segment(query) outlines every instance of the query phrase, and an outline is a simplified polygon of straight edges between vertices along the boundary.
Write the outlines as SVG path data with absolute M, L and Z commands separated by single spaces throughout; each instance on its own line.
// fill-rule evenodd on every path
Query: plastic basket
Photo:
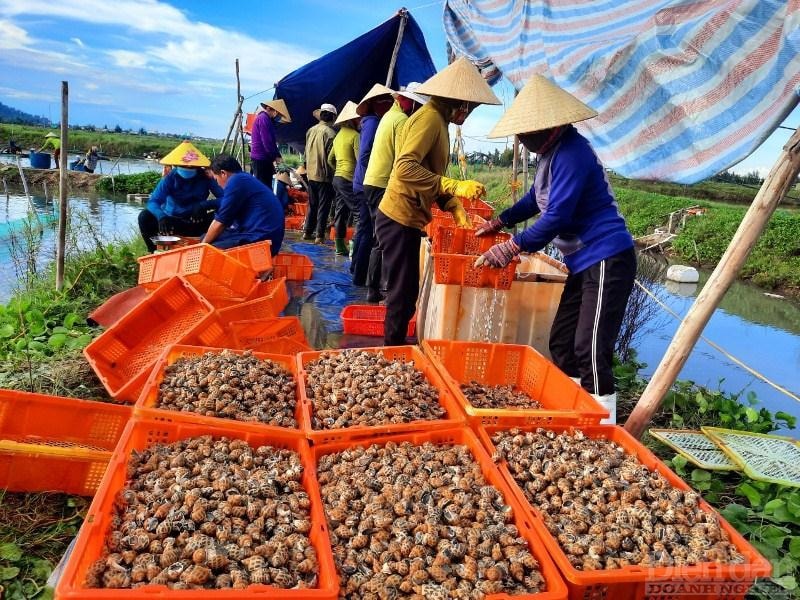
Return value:
M 691 598 L 695 600 L 742 600 L 756 578 L 768 576 L 771 572 L 771 564 L 763 557 L 729 524 L 719 515 L 719 522 L 737 549 L 746 559 L 743 564 L 702 563 L 694 566 L 649 568 L 637 566 L 609 570 L 579 571 L 572 566 L 556 539 L 551 535 L 540 512 L 528 502 L 522 490 L 515 482 L 504 460 L 498 466 L 522 506 L 531 516 L 533 525 L 559 569 L 567 584 L 570 600 L 604 598 L 616 600 L 674 600 L 678 598 Z M 692 489 L 646 448 L 620 427 L 609 425 L 599 425 L 580 429 L 588 438 L 606 439 L 618 444 L 629 454 L 635 455 L 644 466 L 661 474 L 674 487 L 684 491 Z M 495 448 L 491 440 L 491 434 L 508 427 L 478 426 L 477 432 L 487 450 L 493 455 Z M 699 505 L 704 512 L 716 512 L 702 499 Z M 553 431 L 562 432 L 573 428 L 553 427 Z M 536 430 L 534 426 L 523 426 L 522 430 Z
M 530 424 L 544 427 L 558 425 L 597 425 L 603 419 L 608 417 L 608 412 L 590 395 L 532 347 L 524 345 L 442 340 L 424 340 L 421 348 L 450 385 L 455 397 L 470 420 L 489 425 L 501 425 Z M 467 384 L 471 381 L 491 385 L 511 385 L 523 392 L 542 405 L 543 409 L 499 409 L 477 408 L 472 405 L 460 389 L 460 384 Z
M 224 321 L 228 322 L 277 317 L 287 306 L 289 300 L 285 277 L 263 282 L 259 282 L 248 300 L 219 310 L 218 314 Z
M 194 346 L 202 346 L 220 348 L 231 348 L 235 347 L 235 342 L 228 322 L 221 317 L 219 311 L 213 311 L 207 315 L 189 332 L 173 343 Z
M 648 433 L 655 439 L 665 444 L 692 463 L 704 469 L 722 471 L 740 470 L 739 466 L 735 463 L 715 444 L 713 440 L 700 431 L 690 430 L 649 429 Z
M 506 290 L 510 289 L 514 279 L 517 260 L 513 261 L 503 268 L 496 268 L 485 266 L 475 267 L 476 256 L 457 254 L 432 253 L 435 272 L 435 284 L 453 284 L 471 287 L 487 287 Z
M 439 254 L 443 253 L 450 254 L 479 255 L 489 250 L 493 245 L 507 241 L 512 238 L 510 234 L 501 232 L 476 238 L 475 230 L 441 225 L 437 225 L 432 236 L 432 252 Z
M 464 415 L 448 386 L 437 370 L 417 346 L 394 346 L 392 347 L 375 347 L 358 349 L 374 353 L 382 352 L 386 360 L 414 361 L 415 367 L 424 374 L 429 383 L 439 391 L 439 403 L 445 410 L 446 418 L 434 420 L 419 420 L 406 423 L 389 424 L 376 426 L 356 426 L 347 428 L 318 430 L 312 429 L 311 417 L 314 410 L 313 403 L 306 391 L 307 374 L 304 369 L 308 363 L 319 358 L 324 353 L 320 351 L 298 353 L 299 378 L 298 387 L 303 404 L 303 428 L 312 443 L 324 443 L 355 439 L 381 434 L 400 433 L 457 426 L 464 423 Z M 327 350 L 323 352 L 337 354 L 345 350 Z
M 97 402 L 0 389 L 0 488 L 13 492 L 32 492 L 53 491 L 88 496 L 94 495 L 118 440 L 132 413 L 131 407 Z
M 257 274 L 271 269 L 272 265 L 271 240 L 267 240 L 230 248 L 224 252 L 248 267 Z
M 285 277 L 287 280 L 298 281 L 308 280 L 312 278 L 313 264 L 311 260 L 306 256 L 301 254 L 285 253 L 280 253 L 273 258 L 274 270 L 272 275 L 276 278 Z
M 465 198 L 459 198 L 465 210 L 468 214 L 479 216 L 484 219 L 490 219 L 494 212 L 494 208 L 483 200 L 472 200 Z M 441 216 L 451 214 L 447 211 L 444 211 L 435 206 L 431 210 L 433 216 Z
M 268 349 L 271 342 L 280 338 L 288 338 L 308 348 L 308 342 L 302 324 L 297 316 L 237 321 L 230 324 L 231 329 L 238 348 L 242 348 L 272 352 Z
M 308 204 L 305 202 L 296 202 L 289 205 L 289 207 L 293 214 L 297 216 L 301 216 L 305 217 L 307 213 L 308 209 Z
M 455 222 L 451 213 L 433 208 L 432 211 L 432 221 L 426 225 L 425 230 L 429 237 L 433 236 L 437 228 L 441 226 L 456 227 Z M 485 221 L 482 217 L 468 213 L 473 229 Z
M 167 349 L 153 370 L 140 397 L 134 407 L 135 414 L 142 418 L 170 422 L 187 422 L 212 426 L 248 430 L 279 429 L 281 428 L 256 421 L 241 421 L 219 417 L 211 417 L 188 411 L 176 411 L 157 407 L 159 388 L 163 380 L 166 367 L 173 364 L 182 357 L 201 356 L 207 352 L 221 353 L 225 348 L 218 348 L 177 344 Z M 292 374 L 298 388 L 297 365 L 293 357 L 269 353 L 253 352 L 253 356 L 261 360 L 269 359 L 280 365 Z M 299 430 L 303 417 L 299 395 L 295 390 L 295 407 L 294 416 Z M 227 349 L 236 354 L 242 354 L 245 350 Z
M 213 306 L 204 298 L 183 277 L 172 277 L 93 341 L 82 351 L 110 395 L 118 400 L 132 403 L 136 401 L 154 363 L 166 346 L 178 342 L 193 331 L 213 310 Z
M 290 230 L 302 230 L 305 219 L 306 216 L 300 215 L 298 216 L 289 216 L 285 217 L 285 229 Z
M 156 286 L 175 275 L 182 275 L 210 302 L 216 306 L 243 300 L 252 289 L 256 273 L 250 268 L 237 260 L 231 255 L 208 244 L 198 244 L 161 253 L 144 256 L 138 259 L 140 266 L 138 283 L 148 288 Z
M 789 486 L 800 487 L 800 443 L 793 439 L 787 437 L 710 427 L 703 427 L 702 431 L 721 447 L 724 452 L 752 479 Z
M 382 337 L 384 336 L 384 324 L 386 313 L 386 307 L 383 305 L 349 305 L 344 307 L 340 315 L 343 325 L 343 332 L 347 334 Z M 416 316 L 414 315 L 408 325 L 407 334 L 408 337 L 415 335 L 416 331 Z
M 513 515 L 512 521 L 517 527 L 520 536 L 526 540 L 530 551 L 538 561 L 540 570 L 547 587 L 546 591 L 534 594 L 517 595 L 497 594 L 484 596 L 487 600 L 515 598 L 537 600 L 555 600 L 566 599 L 567 591 L 563 580 L 538 535 L 533 528 L 527 511 L 523 509 L 514 493 L 494 465 L 474 433 L 466 427 L 445 427 L 430 431 L 352 440 L 311 446 L 311 452 L 316 466 L 321 456 L 357 447 L 368 447 L 374 444 L 384 445 L 388 442 L 402 443 L 407 442 L 418 445 L 428 442 L 438 445 L 466 445 L 470 450 L 472 455 L 478 464 L 487 483 L 500 491 L 506 503 L 512 507 Z
M 155 598 L 195 599 L 216 598 L 243 599 L 282 598 L 304 600 L 332 600 L 338 596 L 338 579 L 333 561 L 328 533 L 319 493 L 319 488 L 313 475 L 315 464 L 306 440 L 298 433 L 291 430 L 271 429 L 267 431 L 233 431 L 225 427 L 137 419 L 130 422 L 125 430 L 77 537 L 75 545 L 56 588 L 55 597 L 76 600 L 147 600 Z M 318 587 L 314 589 L 293 589 L 285 590 L 263 585 L 252 585 L 243 590 L 171 590 L 164 586 L 150 585 L 134 589 L 88 589 L 83 587 L 88 568 L 100 557 L 118 493 L 126 483 L 128 458 L 133 450 L 139 451 L 155 443 L 170 443 L 182 439 L 204 435 L 242 439 L 254 448 L 264 445 L 294 450 L 300 454 L 304 470 L 302 484 L 310 499 L 312 527 L 308 535 L 317 555 L 319 574 Z
M 355 228 L 351 227 L 347 227 L 346 231 L 345 240 L 346 243 L 349 243 L 354 236 L 355 232 Z M 335 226 L 331 226 L 330 231 L 330 239 L 335 241 L 336 237 L 336 230 Z

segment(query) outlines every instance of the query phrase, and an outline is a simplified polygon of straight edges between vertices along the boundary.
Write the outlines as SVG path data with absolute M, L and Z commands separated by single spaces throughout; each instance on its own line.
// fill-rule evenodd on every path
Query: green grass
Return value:
M 128 133 L 78 130 L 70 129 L 68 136 L 68 147 L 71 152 L 84 153 L 93 145 L 99 146 L 103 154 L 110 157 L 126 156 L 142 158 L 147 152 L 156 152 L 160 156 L 164 156 L 173 149 L 182 141 L 182 137 L 164 137 L 152 135 L 139 135 Z M 59 133 L 56 129 L 48 129 L 39 127 L 0 123 L 0 144 L 5 145 L 11 137 L 23 149 L 40 148 L 44 142 L 45 134 L 52 131 Z M 202 152 L 211 158 L 220 152 L 221 142 L 191 141 Z

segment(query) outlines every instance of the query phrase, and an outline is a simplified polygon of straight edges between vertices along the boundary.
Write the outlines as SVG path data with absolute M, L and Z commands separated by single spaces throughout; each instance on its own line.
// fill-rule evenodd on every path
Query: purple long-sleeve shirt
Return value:
M 367 115 L 361 119 L 361 127 L 359 147 L 359 152 L 353 178 L 353 189 L 357 192 L 364 192 L 363 183 L 380 118 L 374 115 Z
M 270 159 L 274 160 L 280 156 L 276 140 L 275 125 L 268 115 L 265 111 L 258 114 L 255 119 L 253 124 L 251 136 L 251 158 L 258 160 Z

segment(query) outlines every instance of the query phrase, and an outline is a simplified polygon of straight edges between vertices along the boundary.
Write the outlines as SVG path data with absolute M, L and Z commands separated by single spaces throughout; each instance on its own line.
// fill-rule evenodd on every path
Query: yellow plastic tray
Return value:
M 656 439 L 674 450 L 693 464 L 706 470 L 717 471 L 737 471 L 742 469 L 727 456 L 715 442 L 701 431 L 695 430 L 650 429 L 649 433 Z

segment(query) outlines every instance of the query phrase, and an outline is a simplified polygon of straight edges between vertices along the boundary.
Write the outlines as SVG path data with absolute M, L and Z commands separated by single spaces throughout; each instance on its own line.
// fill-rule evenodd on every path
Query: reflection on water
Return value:
M 133 174 L 151 171 L 160 172 L 163 167 L 156 161 L 147 161 L 139 159 L 130 159 L 126 158 L 118 159 L 115 157 L 108 160 L 103 160 L 99 161 L 95 171 L 96 174 L 105 175 Z M 0 163 L 17 165 L 17 157 L 14 155 L 0 154 Z M 29 168 L 30 164 L 28 158 L 19 157 L 19 165 L 24 168 Z M 83 157 L 83 154 L 70 154 L 68 157 L 68 164 Z
M 800 305 L 789 300 L 766 296 L 760 288 L 736 281 L 731 287 L 702 333 L 703 337 L 718 345 L 733 357 L 729 358 L 701 339 L 697 342 L 678 378 L 691 380 L 701 385 L 731 393 L 743 393 L 743 398 L 752 390 L 764 406 L 773 411 L 781 410 L 794 415 L 800 415 L 800 404 L 750 373 L 735 362 L 734 358 L 795 395 L 800 395 Z M 652 374 L 670 343 L 679 323 L 675 318 L 669 317 L 660 321 L 658 328 L 639 341 L 637 349 L 640 359 L 648 364 L 644 372 L 648 376 Z M 693 292 L 683 284 L 668 282 L 658 289 L 661 300 L 677 314 L 684 317 L 711 273 L 702 271 L 699 284 Z M 796 431 L 788 434 L 800 438 Z

